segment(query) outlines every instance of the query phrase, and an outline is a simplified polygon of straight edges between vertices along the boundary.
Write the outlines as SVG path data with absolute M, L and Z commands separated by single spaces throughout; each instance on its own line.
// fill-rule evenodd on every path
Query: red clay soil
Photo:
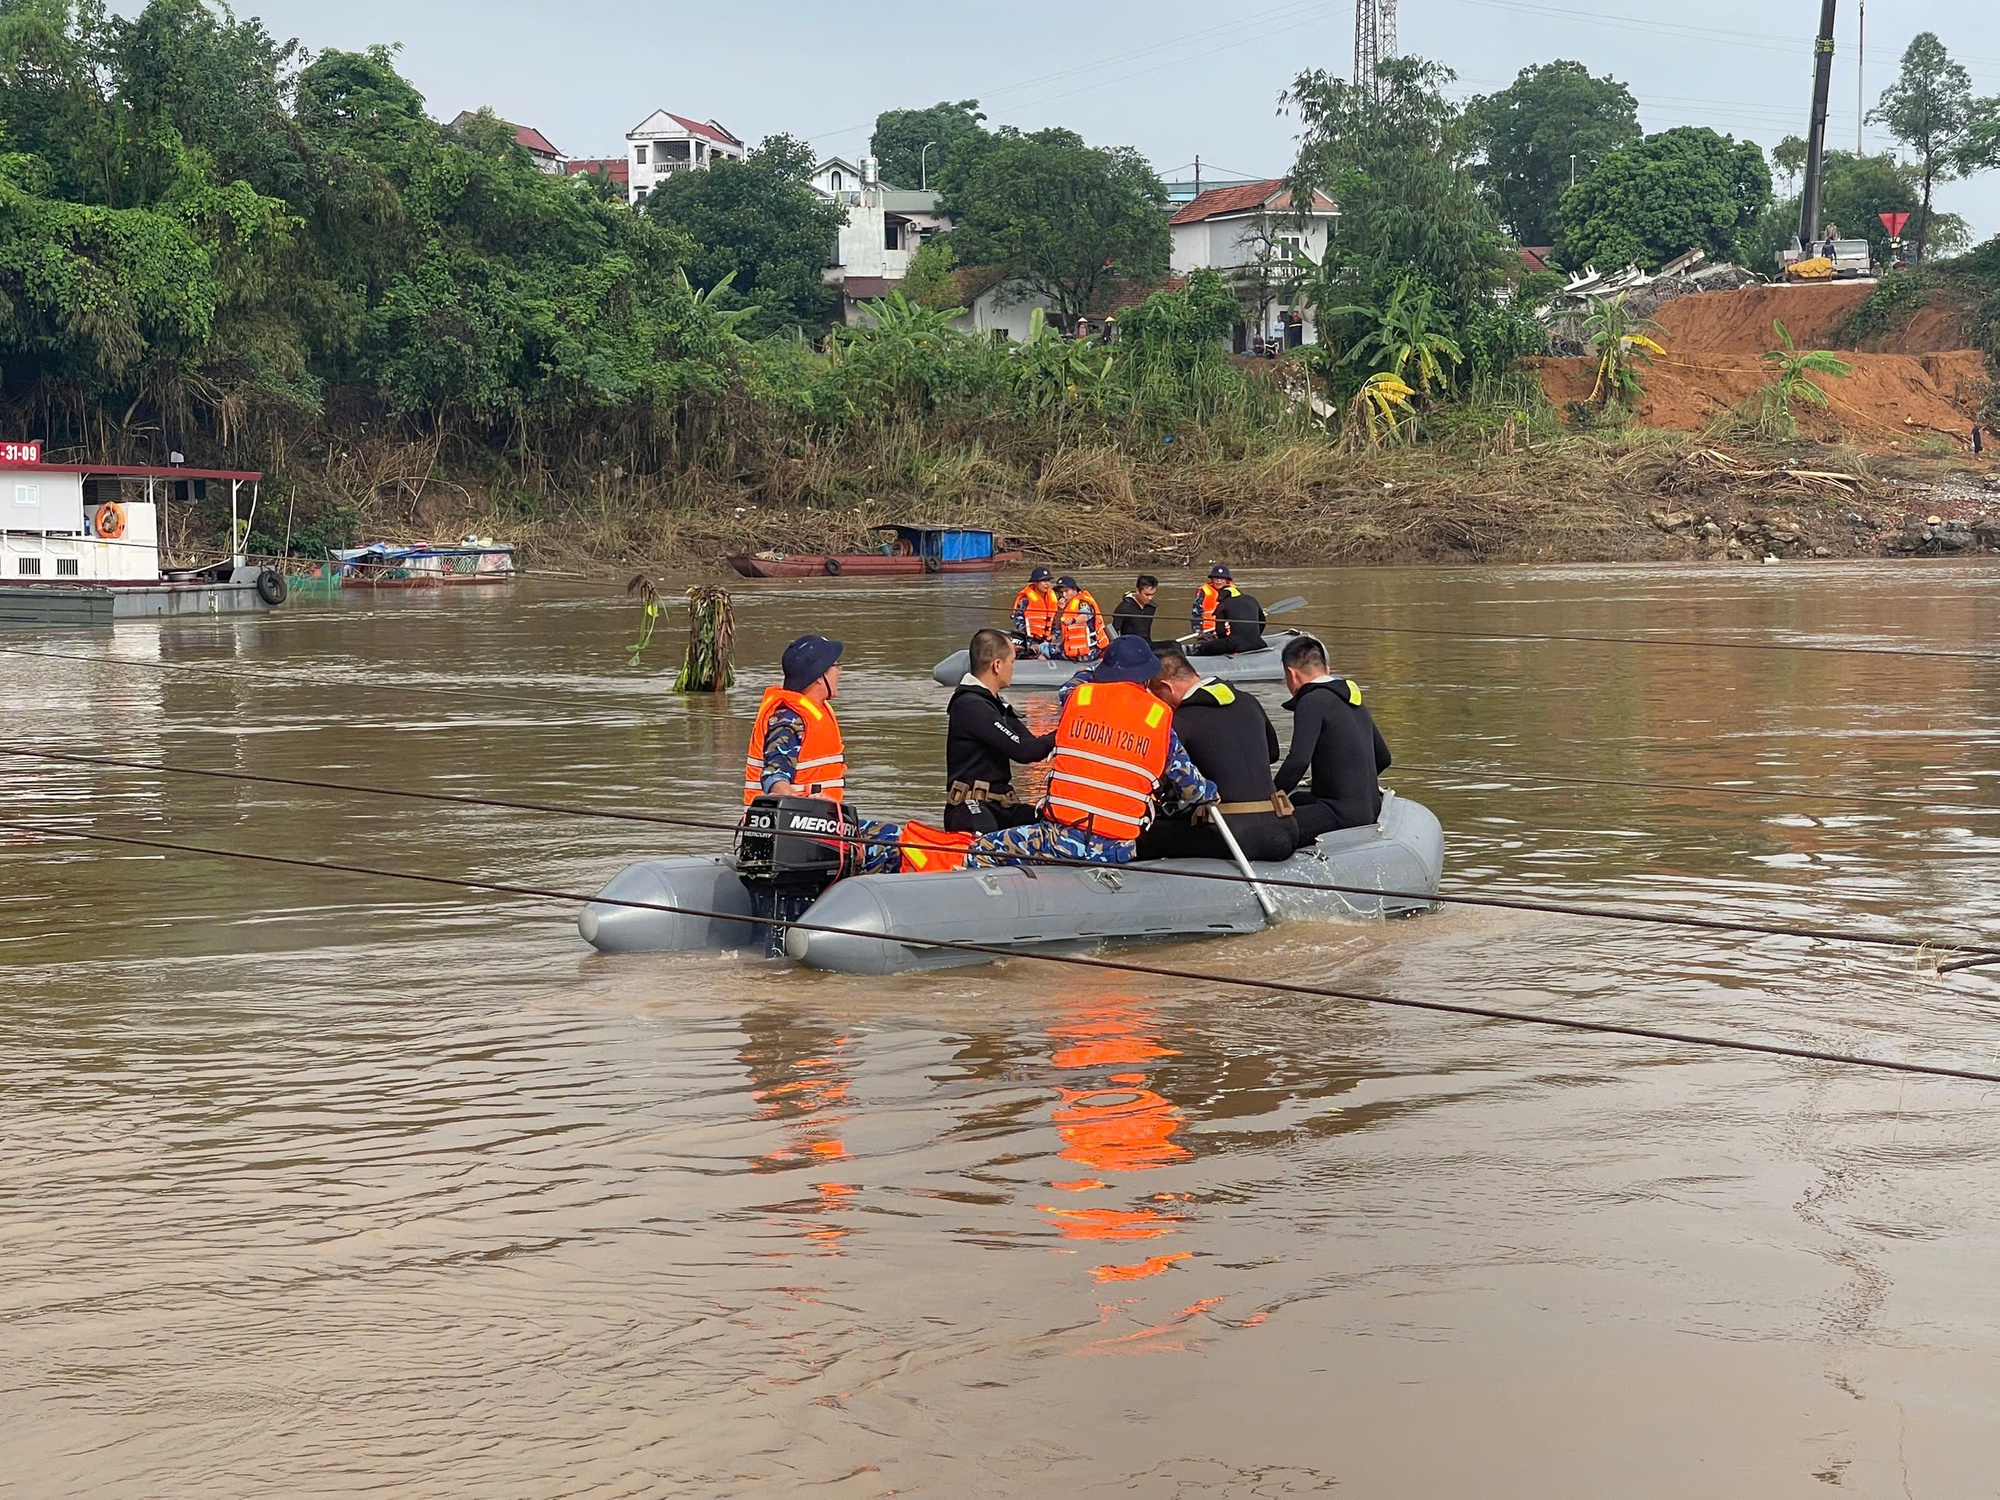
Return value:
M 1642 425 L 1698 432 L 1748 405 L 1772 375 L 1761 355 L 1779 345 L 1772 323 L 1781 320 L 1800 349 L 1839 348 L 1839 329 L 1874 289 L 1868 284 L 1843 283 L 1826 286 L 1760 287 L 1685 296 L 1665 305 L 1656 316 L 1667 354 L 1639 372 L 1646 392 L 1634 415 Z M 1844 353 L 1854 368 L 1846 379 L 1814 379 L 1832 401 L 1828 411 L 1795 401 L 1794 413 L 1803 436 L 1894 450 L 1941 434 L 1969 446 L 1970 428 L 1990 380 L 1982 353 L 1963 347 L 1964 334 L 1955 311 L 1926 308 L 1883 344 L 1883 351 Z M 1588 359 L 1546 359 L 1535 362 L 1551 400 L 1561 407 L 1590 399 L 1595 365 Z

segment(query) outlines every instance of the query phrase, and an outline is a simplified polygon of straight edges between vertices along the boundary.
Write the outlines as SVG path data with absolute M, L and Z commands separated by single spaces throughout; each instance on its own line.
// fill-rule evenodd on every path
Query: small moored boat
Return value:
M 890 576 L 989 573 L 1021 561 L 1021 552 L 1005 549 L 1003 540 L 988 530 L 897 524 L 872 528 L 888 535 L 876 552 L 847 554 L 788 554 L 769 552 L 729 554 L 725 559 L 740 576 L 756 578 L 798 578 L 822 576 Z
M 516 577 L 513 546 L 470 536 L 456 544 L 415 543 L 403 545 L 380 542 L 357 548 L 331 551 L 342 588 L 418 588 L 448 585 L 505 583 Z
M 785 955 L 810 967 L 868 976 L 973 965 L 1014 954 L 1067 953 L 1106 944 L 1177 940 L 1254 932 L 1266 924 L 1253 893 L 1232 865 L 1215 860 L 1164 860 L 1087 868 L 1056 866 L 971 869 L 948 873 L 867 875 L 838 880 L 811 904 L 784 935 Z M 1285 916 L 1327 919 L 1404 915 L 1430 909 L 1441 878 L 1445 841 L 1438 821 L 1428 808 L 1390 792 L 1375 825 L 1329 833 L 1285 862 L 1255 867 L 1268 879 L 1310 888 L 1271 887 L 1270 893 Z M 767 931 L 753 920 L 751 899 L 731 855 L 654 860 L 632 865 L 612 880 L 578 918 L 580 935 L 604 953 L 629 953 L 727 949 L 761 951 Z M 924 946 L 927 942 L 970 943 L 995 952 Z

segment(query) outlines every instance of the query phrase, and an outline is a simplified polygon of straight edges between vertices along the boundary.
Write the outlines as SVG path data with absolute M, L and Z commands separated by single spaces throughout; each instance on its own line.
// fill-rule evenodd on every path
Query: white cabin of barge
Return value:
M 243 548 L 257 509 L 261 472 L 106 464 L 60 464 L 41 462 L 35 445 L 0 445 L 0 585 L 57 585 L 113 590 L 115 614 L 146 615 L 259 608 L 283 602 L 283 575 L 249 564 Z M 199 502 L 216 498 L 218 489 L 227 494 L 231 510 L 230 557 L 203 564 L 163 557 L 163 510 L 168 499 Z M 34 454 L 33 460 L 7 457 L 8 449 Z

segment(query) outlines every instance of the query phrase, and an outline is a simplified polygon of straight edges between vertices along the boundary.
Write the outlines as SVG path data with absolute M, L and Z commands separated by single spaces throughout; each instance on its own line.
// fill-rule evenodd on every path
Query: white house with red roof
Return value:
M 1318 191 L 1301 213 L 1284 178 L 1218 187 L 1202 193 L 1173 214 L 1171 264 L 1176 277 L 1204 268 L 1220 271 L 1261 305 L 1236 328 L 1232 343 L 1237 353 L 1248 351 L 1259 340 L 1291 346 L 1317 341 L 1309 310 L 1297 304 L 1291 284 L 1310 262 L 1321 260 L 1341 212 L 1338 203 Z
M 714 120 L 699 121 L 658 109 L 626 133 L 629 197 L 635 203 L 662 181 L 679 171 L 706 169 L 715 159 L 744 160 L 746 144 Z

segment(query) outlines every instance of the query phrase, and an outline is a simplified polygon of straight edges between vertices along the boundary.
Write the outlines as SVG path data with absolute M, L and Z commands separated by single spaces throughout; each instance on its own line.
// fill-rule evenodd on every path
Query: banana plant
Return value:
M 1650 335 L 1663 331 L 1655 321 L 1632 314 L 1626 307 L 1623 294 L 1600 303 L 1583 321 L 1583 330 L 1597 357 L 1596 376 L 1588 404 L 1607 408 L 1614 400 L 1629 408 L 1645 393 L 1636 369 L 1639 363 L 1651 364 L 1653 356 L 1664 356 L 1667 350 Z
M 1015 388 L 1018 397 L 1029 410 L 1095 409 L 1102 403 L 1105 387 L 1116 361 L 1116 355 L 1095 353 L 1084 341 L 1064 339 L 1048 322 L 1042 308 L 1032 310 L 1027 339 L 1016 349 Z
M 1426 398 L 1447 388 L 1464 357 L 1461 347 L 1446 331 L 1449 325 L 1436 308 L 1433 291 L 1409 279 L 1399 283 L 1383 308 L 1365 304 L 1349 304 L 1323 310 L 1322 319 L 1344 316 L 1358 317 L 1374 325 L 1346 353 L 1343 362 L 1394 375 Z
M 1351 448 L 1364 446 L 1370 449 L 1407 442 L 1413 430 L 1415 414 L 1412 398 L 1417 393 L 1397 373 L 1379 370 L 1367 378 L 1349 401 L 1342 428 L 1343 441 Z
M 1807 377 L 1812 373 L 1831 378 L 1846 378 L 1853 365 L 1827 350 L 1800 351 L 1782 320 L 1774 320 L 1773 326 L 1781 347 L 1766 352 L 1761 359 L 1773 368 L 1773 378 L 1761 390 L 1757 432 L 1762 436 L 1786 440 L 1797 437 L 1797 426 L 1791 405 L 1801 399 L 1825 409 L 1831 404 L 1827 393 Z

